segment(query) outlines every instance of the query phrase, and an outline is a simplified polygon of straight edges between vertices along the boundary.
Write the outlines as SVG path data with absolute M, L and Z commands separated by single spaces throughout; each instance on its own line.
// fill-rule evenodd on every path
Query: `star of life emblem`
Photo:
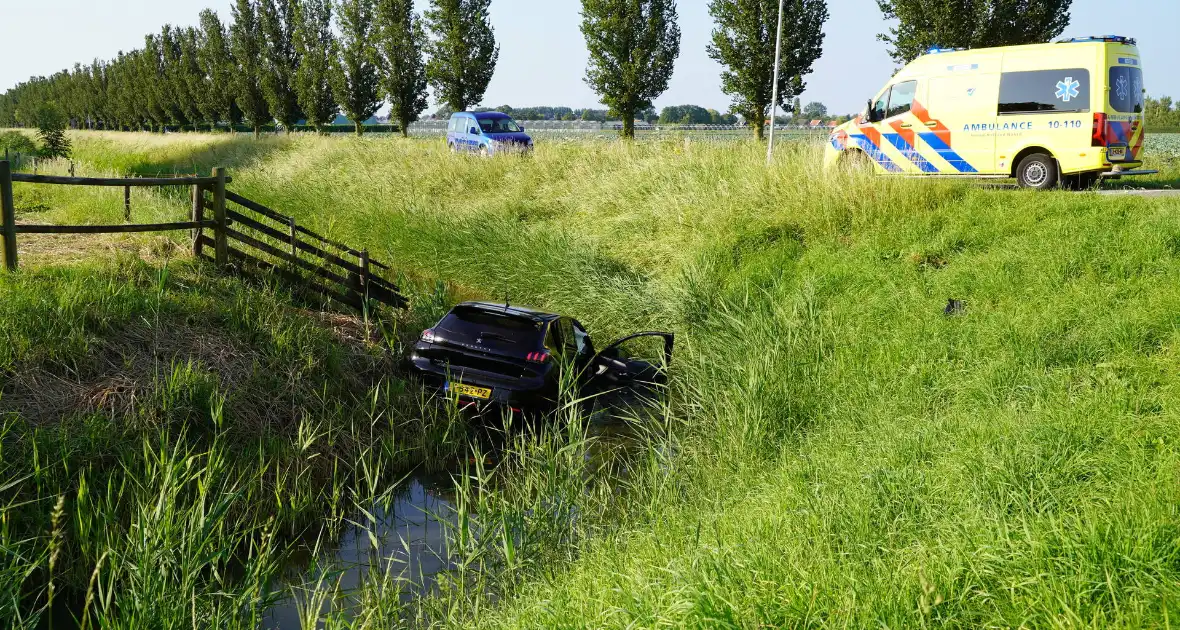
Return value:
M 1057 90 L 1055 95 L 1057 99 L 1060 99 L 1067 104 L 1070 100 L 1078 98 L 1080 94 L 1080 83 L 1071 77 L 1067 77 L 1056 84 Z
M 1124 101 L 1129 98 L 1130 87 L 1129 82 L 1126 77 L 1120 76 L 1115 83 L 1115 90 L 1116 94 L 1120 100 Z

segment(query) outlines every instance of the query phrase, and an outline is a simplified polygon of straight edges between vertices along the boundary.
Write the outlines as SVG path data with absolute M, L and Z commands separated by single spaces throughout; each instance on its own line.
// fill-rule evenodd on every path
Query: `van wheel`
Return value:
M 453 143 L 449 143 L 448 145 L 449 151 L 453 154 L 457 154 L 458 150 L 457 146 Z
M 485 158 L 489 156 L 489 150 L 487 146 L 481 146 L 480 150 L 479 152 L 481 157 L 485 157 Z
M 1021 187 L 1039 190 L 1047 190 L 1057 185 L 1059 178 L 1056 162 L 1051 156 L 1037 153 L 1023 159 L 1017 168 L 1016 177 Z

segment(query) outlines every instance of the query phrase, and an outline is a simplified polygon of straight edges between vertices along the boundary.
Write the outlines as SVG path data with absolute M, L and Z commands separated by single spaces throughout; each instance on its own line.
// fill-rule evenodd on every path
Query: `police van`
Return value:
M 903 68 L 869 103 L 865 113 L 834 130 L 826 150 L 824 166 L 870 164 L 875 172 L 921 176 L 1013 177 L 1025 188 L 1045 189 L 1061 185 L 1073 188 L 1091 187 L 1100 177 L 1118 177 L 1155 172 L 1139 169 L 1143 155 L 1145 93 L 1141 61 L 1135 40 L 1117 35 L 1068 39 L 1056 43 L 966 50 L 933 49 Z

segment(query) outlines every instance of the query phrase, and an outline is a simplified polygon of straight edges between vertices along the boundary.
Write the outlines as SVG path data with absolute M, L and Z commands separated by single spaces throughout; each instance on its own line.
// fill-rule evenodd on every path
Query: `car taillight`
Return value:
M 1106 137 L 1107 129 L 1107 115 L 1103 113 L 1094 113 L 1093 118 L 1092 146 L 1097 147 L 1103 147 L 1107 146 L 1107 141 Z
M 423 331 L 421 338 L 422 342 L 432 343 L 436 342 L 438 339 L 433 329 L 428 329 Z
M 530 352 L 526 357 L 529 362 L 539 363 L 543 363 L 547 361 L 550 356 L 548 352 Z

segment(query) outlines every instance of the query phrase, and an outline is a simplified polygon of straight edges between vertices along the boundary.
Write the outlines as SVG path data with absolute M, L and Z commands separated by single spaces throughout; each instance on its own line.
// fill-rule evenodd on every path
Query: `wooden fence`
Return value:
M 357 250 L 322 236 L 298 224 L 295 220 L 230 191 L 225 187 L 232 182 L 223 168 L 215 168 L 211 177 L 133 178 L 87 178 L 13 173 L 9 161 L 0 161 L 0 228 L 6 270 L 15 271 L 18 267 L 17 234 L 102 234 L 154 232 L 188 230 L 193 232 L 193 253 L 223 269 L 232 265 L 243 270 L 262 270 L 295 284 L 297 288 L 361 309 L 370 300 L 399 308 L 405 307 L 407 303 L 397 286 L 381 274 L 390 270 L 387 265 L 372 259 L 366 250 Z M 123 187 L 126 223 L 119 225 L 36 225 L 16 223 L 13 183 L 113 187 Z M 135 187 L 177 187 L 191 187 L 192 220 L 166 223 L 130 224 L 130 188 Z

